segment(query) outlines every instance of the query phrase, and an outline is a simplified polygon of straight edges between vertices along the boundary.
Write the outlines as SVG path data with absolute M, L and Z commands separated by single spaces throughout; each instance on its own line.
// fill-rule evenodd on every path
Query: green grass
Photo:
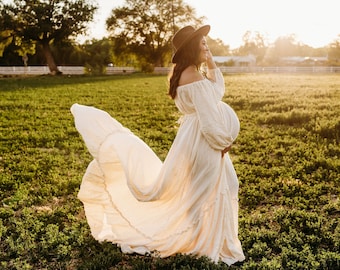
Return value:
M 177 131 L 179 114 L 172 101 L 167 95 L 167 84 L 165 76 L 150 76 L 137 74 L 129 76 L 81 77 L 56 77 L 0 78 L 0 239 L 0 269 L 266 269 L 336 269 L 340 267 L 340 205 L 339 201 L 340 175 L 340 75 L 231 75 L 225 77 L 228 92 L 225 99 L 235 110 L 240 118 L 241 132 L 230 153 L 240 180 L 240 204 L 239 233 L 246 257 L 245 262 L 229 267 L 222 264 L 213 264 L 208 258 L 179 255 L 163 259 L 155 257 L 122 254 L 114 244 L 96 242 L 90 234 L 81 203 L 76 197 L 82 177 L 91 157 L 75 127 L 69 108 L 74 103 L 93 105 L 108 112 L 151 146 L 160 158 L 164 159 Z

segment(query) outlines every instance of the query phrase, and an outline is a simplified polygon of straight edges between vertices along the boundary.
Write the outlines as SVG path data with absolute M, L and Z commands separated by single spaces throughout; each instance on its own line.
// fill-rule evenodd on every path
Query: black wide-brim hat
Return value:
M 209 33 L 210 29 L 210 25 L 205 25 L 195 30 L 195 28 L 191 26 L 187 26 L 182 28 L 176 32 L 172 40 L 172 42 L 174 49 L 174 53 L 172 59 L 172 63 L 176 63 L 178 59 L 178 54 L 183 47 L 193 38 L 198 35 L 206 36 Z

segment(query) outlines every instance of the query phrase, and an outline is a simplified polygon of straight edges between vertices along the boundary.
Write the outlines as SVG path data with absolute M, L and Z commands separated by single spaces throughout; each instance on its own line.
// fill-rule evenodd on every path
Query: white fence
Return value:
M 227 67 L 223 66 L 225 67 L 220 67 L 221 71 L 226 74 L 231 73 L 340 73 L 340 65 L 339 67 L 327 66 L 315 66 L 303 67 L 291 66 L 269 67 L 252 66 L 250 67 Z
M 10 76 L 19 75 L 42 75 L 49 74 L 50 72 L 48 67 L 46 66 L 26 66 L 28 67 L 20 66 L 0 66 L 0 75 L 12 75 Z M 63 74 L 68 75 L 81 75 L 85 74 L 85 68 L 82 66 L 58 66 L 58 68 Z M 133 67 L 107 67 L 106 70 L 106 74 L 110 75 L 115 74 L 119 74 L 132 73 L 136 71 Z
M 299 67 L 294 66 L 276 67 L 262 67 L 258 66 L 244 67 L 235 66 L 231 67 L 227 66 L 221 66 L 220 69 L 224 74 L 253 73 L 308 73 L 340 73 L 340 67 L 334 67 L 330 66 L 330 67 L 323 66 Z M 170 70 L 170 68 L 164 67 L 156 67 L 153 73 L 160 74 L 167 74 Z
M 340 67 L 326 67 L 322 66 L 302 67 L 287 66 L 285 67 L 261 67 L 257 66 L 247 67 L 229 67 L 223 66 L 219 67 L 224 74 L 251 73 L 340 73 Z M 30 66 L 26 67 L 22 66 L 0 66 L 0 75 L 7 75 L 11 76 L 18 75 L 40 75 L 49 74 L 49 68 L 46 66 Z M 82 66 L 58 66 L 59 70 L 66 75 L 80 75 L 85 74 L 85 68 Z M 129 74 L 139 71 L 132 67 L 106 67 L 106 75 L 121 74 Z M 154 71 L 155 74 L 166 74 L 170 71 L 170 67 L 156 67 Z
M 136 72 L 135 68 L 131 67 L 107 67 L 106 69 L 106 73 L 107 75 L 120 74 L 127 74 Z

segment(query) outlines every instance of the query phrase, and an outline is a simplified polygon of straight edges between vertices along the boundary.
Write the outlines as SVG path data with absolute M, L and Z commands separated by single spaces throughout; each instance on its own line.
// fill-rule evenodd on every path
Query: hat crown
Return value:
M 173 40 L 173 45 L 175 49 L 176 50 L 181 47 L 182 44 L 186 42 L 186 40 L 188 40 L 195 31 L 195 29 L 191 26 L 187 26 L 181 29 L 174 35 Z

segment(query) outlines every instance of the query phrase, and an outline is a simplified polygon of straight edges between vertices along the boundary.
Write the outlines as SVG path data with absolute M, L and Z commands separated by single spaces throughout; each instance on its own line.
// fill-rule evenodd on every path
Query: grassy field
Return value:
M 91 157 L 74 126 L 73 118 L 69 110 L 73 103 L 92 105 L 105 110 L 148 143 L 163 160 L 176 134 L 179 115 L 172 101 L 167 95 L 166 77 L 141 75 L 93 77 L 66 77 L 0 78 L 0 234 L 0 269 L 197 269 L 340 269 L 340 205 L 339 201 L 340 179 L 340 75 L 234 75 L 225 77 L 228 92 L 225 99 L 239 115 L 242 130 L 230 153 L 240 180 L 240 206 L 239 233 L 246 257 L 245 262 L 229 267 L 222 264 L 214 264 L 206 258 L 179 255 L 163 259 L 153 257 L 122 254 L 114 244 L 96 242 L 90 234 L 81 204 L 77 197 L 80 182 Z

